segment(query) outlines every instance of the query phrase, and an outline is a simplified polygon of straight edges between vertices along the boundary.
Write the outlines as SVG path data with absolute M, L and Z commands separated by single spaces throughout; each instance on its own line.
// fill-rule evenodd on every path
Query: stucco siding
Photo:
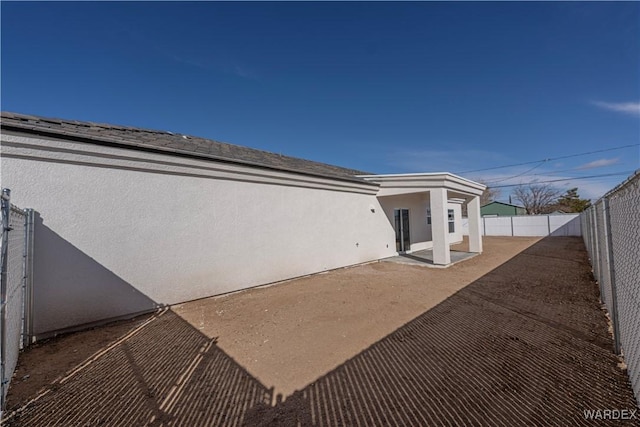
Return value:
M 12 188 L 12 201 L 18 206 L 34 208 L 37 213 L 34 283 L 35 333 L 40 334 L 150 309 L 158 305 L 177 303 L 395 255 L 395 240 L 393 226 L 375 196 L 375 187 L 275 172 L 254 176 L 251 170 L 226 166 L 218 168 L 210 162 L 186 160 L 158 154 L 139 157 L 130 150 L 96 146 L 87 149 L 86 144 L 3 136 L 2 174 L 2 186 Z

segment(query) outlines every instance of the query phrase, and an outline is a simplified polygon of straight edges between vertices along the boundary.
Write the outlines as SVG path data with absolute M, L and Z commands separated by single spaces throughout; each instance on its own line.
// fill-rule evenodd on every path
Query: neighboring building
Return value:
M 526 215 L 526 208 L 519 206 L 495 201 L 485 205 L 481 207 L 481 216 L 507 216 Z
M 73 327 L 148 311 L 157 307 L 220 294 L 432 247 L 436 264 L 450 264 L 449 244 L 462 240 L 461 207 L 464 203 L 469 211 L 470 251 L 482 252 L 479 198 L 485 186 L 448 173 L 378 175 L 180 134 L 119 126 L 45 118 L 2 112 L 2 187 L 11 188 L 13 204 L 37 211 L 35 228 L 34 287 L 35 334 L 42 336 Z

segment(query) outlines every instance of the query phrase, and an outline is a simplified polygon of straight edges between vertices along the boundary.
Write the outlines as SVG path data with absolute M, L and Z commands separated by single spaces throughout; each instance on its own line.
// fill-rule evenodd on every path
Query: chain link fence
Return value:
M 615 351 L 619 354 L 624 354 L 629 376 L 637 399 L 640 401 L 640 169 L 627 180 L 610 191 L 581 215 L 583 237 L 590 256 L 594 274 L 600 285 L 601 298 L 609 313 L 613 328 Z
M 7 391 L 18 360 L 19 351 L 30 342 L 30 309 L 31 291 L 30 280 L 32 240 L 33 211 L 20 209 L 10 203 L 10 193 L 9 189 L 2 189 L 1 212 L 2 220 L 2 236 L 0 249 L 1 273 L 0 277 L 1 287 L 1 330 L 0 349 L 1 359 L 0 420 L 5 404 Z

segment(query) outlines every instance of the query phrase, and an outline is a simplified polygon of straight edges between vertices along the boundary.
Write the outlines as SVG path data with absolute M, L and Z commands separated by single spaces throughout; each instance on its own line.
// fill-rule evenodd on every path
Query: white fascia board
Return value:
M 387 174 L 385 175 L 362 175 L 357 177 L 380 184 L 380 191 L 378 195 L 381 196 L 396 194 L 407 194 L 413 192 L 425 191 L 435 188 L 442 188 L 473 196 L 480 196 L 487 186 L 447 172 L 440 172 L 438 173 Z M 394 193 L 392 189 L 398 191 Z
M 465 201 L 465 199 L 455 198 L 449 198 L 448 201 L 449 203 L 456 204 L 463 204 Z
M 151 173 L 159 173 L 217 179 L 223 179 L 266 184 L 280 185 L 377 195 L 378 187 L 372 183 L 360 183 L 352 181 L 335 180 L 327 177 L 299 174 L 293 172 L 265 169 L 237 164 L 218 162 L 213 160 L 184 157 L 161 153 L 153 153 L 125 148 L 97 145 L 55 138 L 51 139 L 24 135 L 11 135 L 4 133 L 1 135 L 2 147 L 2 156 L 8 159 L 16 158 L 41 162 L 66 163 L 82 166 L 144 171 Z

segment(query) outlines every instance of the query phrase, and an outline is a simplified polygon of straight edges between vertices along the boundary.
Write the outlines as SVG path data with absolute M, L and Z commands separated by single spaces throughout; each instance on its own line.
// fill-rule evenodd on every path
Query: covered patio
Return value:
M 480 223 L 480 198 L 486 186 L 450 173 L 442 173 L 421 173 L 360 176 L 362 178 L 380 185 L 377 197 L 395 230 L 398 254 L 414 254 L 418 251 L 432 250 L 428 259 L 435 265 L 445 266 L 452 263 L 450 244 L 455 242 L 451 238 L 461 241 L 461 234 L 455 221 L 460 219 L 462 205 L 466 205 L 469 222 L 469 253 L 482 253 L 482 237 Z

